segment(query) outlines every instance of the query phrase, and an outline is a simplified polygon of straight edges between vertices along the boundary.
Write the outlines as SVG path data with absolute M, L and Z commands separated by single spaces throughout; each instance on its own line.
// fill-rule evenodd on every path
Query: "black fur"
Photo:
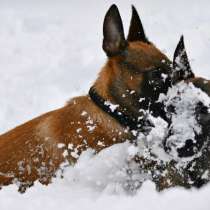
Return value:
M 184 38 L 182 35 L 175 50 L 173 60 L 173 65 L 174 73 L 173 77 L 174 79 L 174 83 L 178 82 L 176 81 L 185 80 L 190 78 L 194 78 L 194 74 L 190 66 L 190 65 L 187 54 L 185 49 Z M 179 60 L 179 62 L 176 61 Z
M 150 44 L 150 43 L 147 38 L 145 34 L 144 29 L 139 16 L 137 11 L 133 5 L 132 6 L 132 16 L 130 24 L 129 32 L 128 35 L 127 40 L 131 42 L 136 41 L 140 41 Z
M 109 9 L 105 16 L 103 27 L 103 37 L 104 35 L 103 44 L 103 48 L 106 53 L 109 57 L 118 55 L 119 54 L 125 49 L 127 45 L 127 41 L 125 39 L 123 26 L 119 11 L 116 5 L 114 3 Z

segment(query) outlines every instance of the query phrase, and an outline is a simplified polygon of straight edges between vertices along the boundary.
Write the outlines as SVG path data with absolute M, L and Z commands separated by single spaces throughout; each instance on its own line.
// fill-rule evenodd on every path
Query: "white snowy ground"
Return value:
M 89 87 L 96 77 L 106 58 L 101 48 L 103 18 L 106 11 L 113 1 L 84 0 L 70 1 L 65 0 L 53 1 L 25 1 L 6 1 L 0 0 L 0 115 L 0 132 L 4 132 L 9 129 L 44 112 L 62 106 L 70 97 L 87 93 Z M 57 179 L 48 187 L 37 184 L 22 195 L 18 193 L 15 186 L 9 186 L 0 191 L 0 210 L 27 209 L 37 210 L 48 209 L 91 210 L 95 209 L 128 210 L 142 209 L 181 210 L 209 210 L 210 202 L 209 198 L 210 190 L 210 184 L 200 190 L 186 190 L 179 188 L 167 190 L 162 193 L 157 193 L 152 183 L 146 182 L 136 195 L 132 196 L 125 195 L 118 187 L 116 180 L 108 179 L 112 167 L 121 167 L 119 159 L 123 154 L 115 153 L 117 147 L 113 147 L 113 158 L 107 157 L 106 151 L 97 157 L 92 157 L 91 152 L 86 153 L 75 167 L 68 170 L 66 178 L 62 180 Z M 132 2 L 139 11 L 148 37 L 153 42 L 171 58 L 176 45 L 182 33 L 185 37 L 185 43 L 192 66 L 196 74 L 210 78 L 210 11 L 210 0 L 184 0 L 169 1 L 165 0 L 145 0 L 127 1 L 114 1 L 119 7 L 127 31 L 131 13 L 130 6 Z

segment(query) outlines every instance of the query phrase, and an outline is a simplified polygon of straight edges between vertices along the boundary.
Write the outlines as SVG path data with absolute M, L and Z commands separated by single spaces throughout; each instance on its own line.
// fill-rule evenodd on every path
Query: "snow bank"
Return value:
M 209 207 L 209 201 L 208 197 L 210 192 L 210 185 L 208 185 L 199 190 L 194 189 L 190 190 L 186 190 L 182 188 L 175 188 L 159 193 L 156 191 L 153 183 L 149 181 L 144 182 L 140 190 L 134 195 L 125 193 L 122 183 L 126 183 L 129 177 L 126 174 L 127 165 L 125 160 L 133 150 L 127 142 L 123 144 L 115 145 L 113 147 L 106 149 L 97 155 L 95 156 L 91 150 L 84 152 L 79 161 L 74 167 L 67 167 L 64 175 L 64 179 L 57 178 L 52 181 L 54 182 L 47 187 L 35 182 L 35 186 L 28 189 L 26 193 L 22 194 L 17 193 L 17 188 L 13 185 L 3 188 L 0 192 L 0 206 L 2 210 L 15 209 L 19 210 L 38 209 L 82 209 L 86 210 L 93 209 L 99 209 L 104 210 L 108 208 L 115 210 L 119 209 L 130 210 L 128 209 L 136 210 L 140 208 L 153 209 L 178 209 L 182 210 L 191 209 L 198 209 L 207 210 Z

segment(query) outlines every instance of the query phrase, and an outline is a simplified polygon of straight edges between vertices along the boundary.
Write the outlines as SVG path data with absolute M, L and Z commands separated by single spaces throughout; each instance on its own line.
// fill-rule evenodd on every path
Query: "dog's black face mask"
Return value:
M 171 79 L 172 73 L 172 69 L 170 63 L 166 64 L 166 63 L 162 65 L 144 73 L 143 72 L 143 77 L 144 79 L 142 84 L 141 85 L 142 93 L 141 98 L 143 98 L 143 100 L 140 99 L 141 106 L 143 104 L 144 104 L 153 116 L 157 117 L 159 116 L 165 120 L 166 120 L 166 112 L 165 112 L 163 104 L 159 102 L 158 101 L 160 94 L 166 94 L 168 90 L 172 85 L 172 77 Z
M 148 99 L 152 102 L 156 102 L 158 100 L 159 96 L 161 93 L 166 94 L 168 90 L 169 86 L 170 88 L 172 84 L 171 75 L 172 70 L 169 65 L 166 65 L 162 67 L 157 67 L 151 70 L 144 73 L 144 81 L 141 88 L 142 88 L 143 95 L 147 95 Z
M 181 81 L 183 80 L 187 80 L 193 78 L 194 78 L 194 74 L 191 69 L 188 58 L 185 48 L 183 36 L 181 36 L 174 53 L 173 63 L 170 63 L 170 61 L 166 60 L 162 63 L 158 65 L 154 68 L 150 70 L 147 70 L 144 74 L 144 81 L 141 85 L 142 93 L 142 97 L 143 97 L 147 98 L 147 102 L 143 103 L 147 104 L 148 108 L 153 115 L 153 116 L 157 117 L 161 117 L 165 120 L 170 124 L 170 120 L 167 119 L 166 114 L 167 110 L 165 110 L 163 104 L 157 101 L 161 93 L 166 94 L 169 88 Z

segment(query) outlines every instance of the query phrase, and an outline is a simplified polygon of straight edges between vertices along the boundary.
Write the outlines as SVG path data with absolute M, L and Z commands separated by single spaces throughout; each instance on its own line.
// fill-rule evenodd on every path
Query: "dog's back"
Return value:
M 47 113 L 24 124 L 0 136 L 0 185 L 6 185 L 16 181 L 22 183 L 22 190 L 24 190 L 24 185 L 29 186 L 37 179 L 44 184 L 48 184 L 51 178 L 55 173 L 61 163 L 67 158 L 72 164 L 79 157 L 80 153 L 90 147 L 98 152 L 98 151 L 115 143 L 121 142 L 129 138 L 129 134 L 114 120 L 108 115 L 103 112 L 92 102 L 88 96 L 84 96 L 73 99 L 63 108 Z

